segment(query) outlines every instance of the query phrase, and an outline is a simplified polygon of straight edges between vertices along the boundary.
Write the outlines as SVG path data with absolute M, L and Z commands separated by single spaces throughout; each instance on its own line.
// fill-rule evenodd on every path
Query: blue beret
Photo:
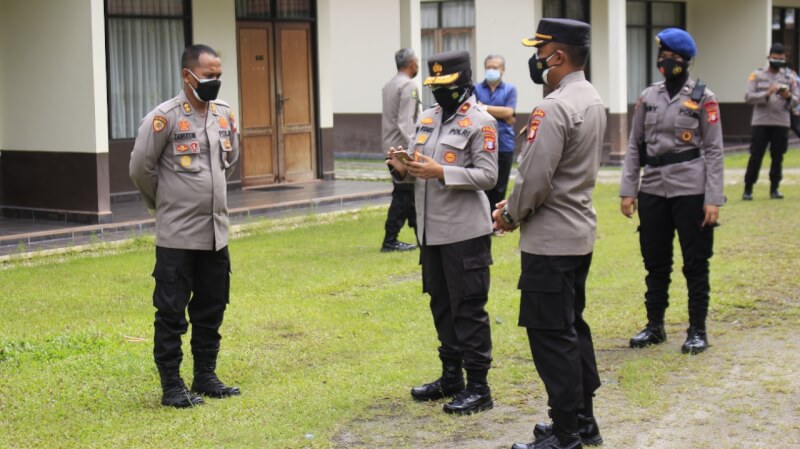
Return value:
M 688 59 L 692 59 L 696 54 L 696 46 L 694 41 L 690 34 L 684 30 L 677 28 L 667 28 L 662 31 L 656 36 L 656 40 L 659 46 L 678 54 Z

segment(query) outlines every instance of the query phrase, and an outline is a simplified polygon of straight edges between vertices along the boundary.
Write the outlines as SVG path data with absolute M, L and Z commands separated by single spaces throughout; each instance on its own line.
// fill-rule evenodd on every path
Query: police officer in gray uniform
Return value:
M 221 337 L 218 332 L 229 297 L 230 263 L 228 248 L 228 218 L 226 180 L 238 159 L 239 147 L 234 115 L 227 103 L 216 99 L 221 83 L 222 68 L 217 52 L 204 45 L 193 45 L 184 51 L 182 58 L 183 90 L 178 96 L 159 105 L 142 120 L 130 160 L 130 175 L 147 207 L 156 217 L 156 261 L 153 275 L 156 283 L 152 301 L 155 307 L 154 357 L 161 379 L 163 405 L 182 408 L 203 404 L 200 394 L 218 398 L 241 394 L 239 389 L 222 384 L 215 372 Z M 189 330 L 185 315 L 187 307 L 192 327 L 191 345 L 194 362 L 194 377 L 191 390 L 187 389 L 178 371 L 182 360 L 181 336 Z
M 606 126 L 606 112 L 600 95 L 586 79 L 583 70 L 588 57 L 590 44 L 590 25 L 580 21 L 548 18 L 540 21 L 534 38 L 522 40 L 524 45 L 536 47 L 538 52 L 529 59 L 530 76 L 535 83 L 548 85 L 554 89 L 532 112 L 529 119 L 527 141 L 521 152 L 515 185 L 509 199 L 501 202 L 493 213 L 496 227 L 509 232 L 520 226 L 521 274 L 518 285 L 521 291 L 519 325 L 526 327 L 535 366 L 546 388 L 552 424 L 539 423 L 534 427 L 534 442 L 513 444 L 512 449 L 544 449 L 581 448 L 583 444 L 601 444 L 602 440 L 593 412 L 593 395 L 600 385 L 590 328 L 582 316 L 586 303 L 585 285 L 591 263 L 596 231 L 596 214 L 592 205 L 592 195 L 597 176 Z
M 402 147 L 407 148 L 414 133 L 414 126 L 419 114 L 420 105 L 419 94 L 416 83 L 412 80 L 417 76 L 419 61 L 411 48 L 405 48 L 396 52 L 395 58 L 397 74 L 382 87 L 382 134 L 383 148 Z M 407 219 L 411 228 L 416 228 L 416 214 L 414 202 L 414 189 L 411 183 L 393 182 L 392 198 L 385 223 L 385 237 L 381 248 L 381 252 L 403 251 L 414 250 L 416 246 L 398 240 L 398 235 Z
M 625 156 L 620 190 L 622 214 L 630 218 L 638 206 L 640 245 L 646 271 L 645 303 L 648 322 L 645 328 L 630 340 L 630 346 L 636 348 L 665 342 L 664 317 L 668 302 L 668 291 L 672 268 L 674 235 L 677 230 L 683 256 L 683 271 L 688 287 L 689 326 L 682 352 L 694 354 L 704 351 L 708 346 L 706 323 L 709 301 L 709 260 L 712 255 L 713 229 L 716 225 L 720 207 L 726 201 L 723 192 L 723 144 L 718 102 L 712 92 L 702 83 L 689 79 L 689 65 L 696 52 L 695 44 L 688 32 L 676 28 L 668 28 L 658 33 L 659 53 L 657 65 L 665 80 L 648 87 L 639 98 L 633 118 L 628 150 Z
M 484 308 L 488 300 L 492 226 L 484 191 L 495 185 L 497 178 L 497 137 L 495 120 L 477 101 L 473 93 L 469 52 L 456 51 L 433 55 L 428 62 L 430 75 L 423 83 L 430 86 L 438 104 L 422 113 L 409 151 L 397 155 L 392 147 L 388 153 L 395 178 L 414 183 L 417 214 L 417 235 L 421 245 L 423 291 L 430 295 L 430 306 L 440 343 L 439 354 L 443 369 L 440 379 L 412 389 L 411 394 L 416 400 L 433 400 L 455 395 L 454 399 L 442 407 L 446 413 L 467 414 L 493 408 L 493 403 L 487 377 L 492 359 L 489 316 Z M 465 388 L 462 366 L 468 376 Z
M 751 122 L 752 128 L 752 136 L 750 150 L 750 156 L 745 174 L 743 200 L 753 200 L 752 192 L 753 186 L 757 181 L 763 158 L 768 144 L 770 148 L 771 167 L 769 172 L 771 199 L 783 199 L 782 193 L 778 190 L 782 177 L 782 166 L 783 156 L 788 147 L 788 131 L 791 120 L 791 112 L 798 104 L 800 94 L 794 73 L 785 67 L 786 61 L 785 49 L 782 44 L 776 43 L 771 46 L 768 58 L 769 66 L 755 71 L 749 76 L 745 101 L 754 106 Z

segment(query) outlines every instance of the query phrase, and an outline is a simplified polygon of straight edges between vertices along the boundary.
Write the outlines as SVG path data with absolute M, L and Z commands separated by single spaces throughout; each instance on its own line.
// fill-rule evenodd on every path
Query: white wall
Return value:
M 321 128 L 333 128 L 334 96 L 334 77 L 331 70 L 333 66 L 332 25 L 332 19 L 331 14 L 333 9 L 332 0 L 317 0 L 317 27 L 318 69 L 319 97 L 320 110 L 319 112 Z
M 238 65 L 236 24 L 234 0 L 192 0 L 192 21 L 193 43 L 207 45 L 215 49 L 220 57 L 223 71 L 222 84 L 219 94 L 219 98 L 227 102 L 237 114 L 237 117 L 241 117 L 239 106 Z M 180 73 L 175 73 L 175 76 L 180 76 Z
M 534 84 L 529 77 L 528 59 L 535 53 L 535 49 L 523 46 L 520 40 L 532 37 L 535 33 L 538 20 L 534 1 L 504 0 L 475 0 L 476 15 L 475 38 L 475 54 L 471 56 L 475 59 L 473 78 L 476 83 L 484 80 L 484 58 L 490 54 L 502 54 L 506 60 L 506 71 L 503 80 L 514 85 L 518 92 L 517 112 L 530 113 L 535 105 L 542 99 L 542 87 Z
M 5 1 L 0 4 L 0 58 L 3 62 L 0 110 L 0 149 L 13 150 L 100 153 L 108 151 L 104 42 L 103 0 L 74 0 L 68 1 L 28 0 L 24 1 Z
M 330 7 L 331 29 L 330 35 L 332 60 L 329 65 L 320 67 L 320 71 L 331 71 L 333 78 L 333 112 L 338 113 L 381 113 L 381 88 L 396 72 L 394 53 L 401 48 L 400 17 L 400 8 L 398 0 L 385 1 L 355 0 L 335 0 L 335 7 Z M 421 49 L 415 48 L 416 53 L 420 53 Z

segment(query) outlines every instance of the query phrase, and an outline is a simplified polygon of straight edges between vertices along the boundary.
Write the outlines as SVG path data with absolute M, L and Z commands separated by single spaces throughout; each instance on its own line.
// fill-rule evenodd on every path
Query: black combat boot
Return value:
M 442 374 L 441 377 L 432 382 L 411 389 L 411 394 L 414 399 L 422 401 L 437 400 L 452 396 L 464 390 L 465 386 L 461 365 L 449 362 L 443 362 Z
M 691 325 L 687 331 L 687 338 L 681 349 L 683 354 L 690 354 L 692 355 L 700 353 L 706 350 L 709 346 L 706 330 Z
M 536 428 L 534 431 L 535 440 L 531 443 L 516 443 L 512 445 L 512 449 L 583 449 L 581 438 L 578 432 L 578 423 L 577 412 L 562 412 L 555 410 L 550 410 L 549 415 L 553 420 L 553 424 L 549 428 L 549 433 L 540 438 L 536 438 Z
M 663 324 L 658 324 L 650 322 L 645 328 L 630 339 L 630 348 L 642 348 L 647 346 L 659 344 L 665 342 L 667 338 Z
M 179 373 L 179 364 L 173 364 L 169 365 L 157 365 L 160 377 L 162 389 L 162 396 L 161 405 L 179 408 L 195 407 L 204 403 L 202 398 L 188 390 Z
M 493 408 L 493 402 L 490 389 L 487 381 L 488 369 L 467 369 L 467 385 L 465 389 L 456 395 L 451 402 L 444 404 L 443 408 L 444 412 L 454 414 L 462 415 L 476 413 Z
M 197 352 L 193 351 L 194 361 L 194 378 L 192 384 L 191 391 L 200 394 L 215 398 L 223 398 L 236 395 L 240 395 L 240 388 L 233 386 L 229 387 L 220 381 L 215 372 L 216 366 L 217 352 L 211 351 Z
M 578 431 L 582 444 L 588 446 L 595 446 L 604 444 L 596 421 L 593 416 L 588 416 L 578 413 Z M 533 433 L 535 442 L 543 439 L 553 434 L 553 426 L 549 423 L 539 423 L 535 425 Z

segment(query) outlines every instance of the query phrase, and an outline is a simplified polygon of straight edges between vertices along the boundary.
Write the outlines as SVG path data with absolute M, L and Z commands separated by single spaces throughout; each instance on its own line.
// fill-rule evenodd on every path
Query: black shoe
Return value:
M 667 338 L 666 335 L 663 324 L 655 324 L 649 323 L 645 328 L 630 339 L 630 348 L 642 348 L 647 346 L 659 344 L 665 342 Z
M 779 191 L 778 190 L 774 190 L 770 192 L 770 198 L 773 199 L 784 199 L 784 195 Z
M 396 240 L 391 241 L 384 241 L 384 242 L 381 248 L 381 252 L 395 252 L 410 251 L 416 249 L 416 245 L 406 243 Z
M 747 201 L 752 201 L 753 199 L 752 193 L 750 192 L 744 192 L 742 196 L 742 200 Z
M 692 355 L 700 353 L 706 350 L 709 346 L 705 329 L 699 329 L 694 327 L 690 327 L 687 332 L 687 338 L 681 349 L 683 354 L 692 354 Z
M 236 396 L 241 394 L 240 389 L 234 386 L 227 386 L 222 382 L 219 379 L 215 373 L 211 372 L 212 373 L 195 373 L 195 377 L 192 383 L 191 391 L 200 394 L 215 398 L 223 398 L 231 396 Z
M 578 431 L 582 444 L 588 446 L 595 446 L 603 444 L 603 439 L 599 432 L 599 428 L 594 417 L 584 415 L 579 413 L 578 416 Z M 553 434 L 553 428 L 552 424 L 546 423 L 539 423 L 535 425 L 533 432 L 535 442 L 545 438 Z
M 421 401 L 426 401 L 442 399 L 453 396 L 461 392 L 465 387 L 461 366 L 444 366 L 442 376 L 438 379 L 432 382 L 411 389 L 411 394 L 414 399 Z
M 580 437 L 576 437 L 568 442 L 562 443 L 553 433 L 543 439 L 537 440 L 531 443 L 516 443 L 511 446 L 511 449 L 583 449 Z
M 165 406 L 169 406 L 177 408 L 185 408 L 197 406 L 204 404 L 203 398 L 193 393 L 187 389 L 182 379 L 179 378 L 168 386 L 163 388 L 161 404 Z
M 462 415 L 476 413 L 483 411 L 488 410 L 493 408 L 493 403 L 489 386 L 485 384 L 481 384 L 469 383 L 466 388 L 457 394 L 451 402 L 444 404 L 443 408 L 444 412 L 454 414 Z

